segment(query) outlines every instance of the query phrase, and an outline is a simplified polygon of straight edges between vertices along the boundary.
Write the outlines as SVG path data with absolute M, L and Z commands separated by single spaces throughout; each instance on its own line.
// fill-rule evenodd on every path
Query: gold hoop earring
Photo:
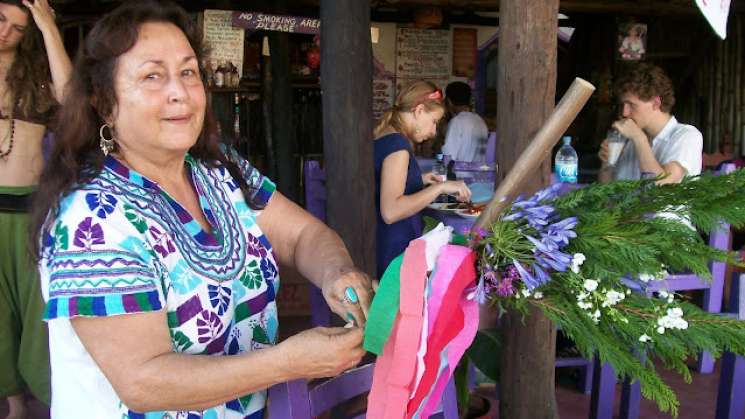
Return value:
M 103 124 L 99 130 L 99 146 L 104 155 L 107 156 L 114 149 L 115 145 L 115 137 L 113 133 L 113 128 L 107 124 Z M 109 139 L 105 138 L 104 133 L 104 129 L 108 127 L 111 133 L 111 138 Z

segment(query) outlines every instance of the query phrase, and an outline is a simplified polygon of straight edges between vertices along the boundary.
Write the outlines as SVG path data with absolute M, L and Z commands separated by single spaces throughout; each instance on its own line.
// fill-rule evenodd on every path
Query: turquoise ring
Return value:
M 356 292 L 353 287 L 347 287 L 344 292 L 344 296 L 343 301 L 347 303 L 356 304 L 359 300 Z

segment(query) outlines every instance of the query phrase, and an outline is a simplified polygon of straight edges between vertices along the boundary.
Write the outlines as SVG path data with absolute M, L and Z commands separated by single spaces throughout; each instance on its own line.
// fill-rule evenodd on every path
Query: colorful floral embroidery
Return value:
M 87 217 L 82 221 L 81 221 L 76 230 L 74 238 L 74 245 L 83 248 L 87 251 L 91 250 L 91 245 L 101 244 L 105 244 L 103 231 L 100 224 L 94 224 L 92 221 L 92 217 Z

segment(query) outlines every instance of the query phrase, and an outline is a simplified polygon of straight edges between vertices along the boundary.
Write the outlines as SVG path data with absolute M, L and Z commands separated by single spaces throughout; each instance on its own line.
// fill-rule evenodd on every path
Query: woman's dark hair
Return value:
M 0 3 L 16 6 L 28 15 L 28 24 L 17 47 L 16 56 L 8 72 L 6 79 L 12 97 L 11 109 L 15 110 L 17 105 L 22 114 L 13 116 L 26 118 L 44 114 L 50 111 L 56 103 L 50 86 L 51 78 L 47 54 L 45 49 L 42 35 L 30 13 L 27 7 L 23 5 L 21 0 L 0 0 Z
M 103 168 L 104 156 L 99 147 L 99 129 L 105 122 L 104 118 L 111 116 L 117 102 L 114 79 L 118 57 L 130 50 L 136 43 L 141 25 L 145 23 L 161 22 L 173 24 L 182 30 L 195 53 L 200 66 L 200 72 L 204 80 L 203 58 L 205 54 L 201 34 L 194 22 L 184 10 L 170 1 L 143 0 L 126 2 L 99 20 L 86 38 L 76 57 L 71 78 L 57 119 L 61 122 L 55 127 L 55 143 L 40 179 L 39 188 L 32 208 L 30 225 L 31 251 L 37 259 L 40 255 L 40 239 L 48 228 L 47 217 L 56 217 L 60 200 L 77 187 L 96 177 Z M 248 205 L 257 210 L 251 198 L 253 190 L 244 179 L 238 166 L 221 149 L 214 118 L 207 109 L 202 129 L 195 144 L 189 151 L 191 155 L 210 167 L 224 166 L 238 182 Z

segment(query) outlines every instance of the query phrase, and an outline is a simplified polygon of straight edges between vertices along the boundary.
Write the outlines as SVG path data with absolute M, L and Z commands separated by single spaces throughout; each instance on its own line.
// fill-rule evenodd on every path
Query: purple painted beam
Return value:
M 596 357 L 594 361 L 594 370 L 592 384 L 592 389 L 589 419 L 613 419 L 613 412 L 616 382 L 617 380 L 614 369 L 610 364 L 606 363 L 601 364 L 600 358 Z
M 270 418 L 305 419 L 311 419 L 310 410 L 310 402 L 308 394 L 307 383 L 303 380 L 296 380 L 275 385 L 270 388 L 268 394 L 269 398 L 268 411 Z
M 722 359 L 722 368 L 716 407 L 715 419 L 742 419 L 745 415 L 745 358 L 726 352 Z
M 343 402 L 365 393 L 371 388 L 375 364 L 371 363 L 347 371 L 336 377 L 327 380 L 309 389 L 307 380 L 296 380 L 275 385 L 269 389 L 268 417 L 287 419 L 308 419 L 318 416 Z M 446 419 L 458 419 L 457 398 L 453 378 L 447 384 L 442 397 L 442 402 L 432 416 Z
M 311 415 L 315 417 L 344 401 L 348 400 L 370 390 L 372 383 L 373 375 L 375 364 L 371 363 L 345 372 L 339 376 L 318 385 L 310 392 Z

